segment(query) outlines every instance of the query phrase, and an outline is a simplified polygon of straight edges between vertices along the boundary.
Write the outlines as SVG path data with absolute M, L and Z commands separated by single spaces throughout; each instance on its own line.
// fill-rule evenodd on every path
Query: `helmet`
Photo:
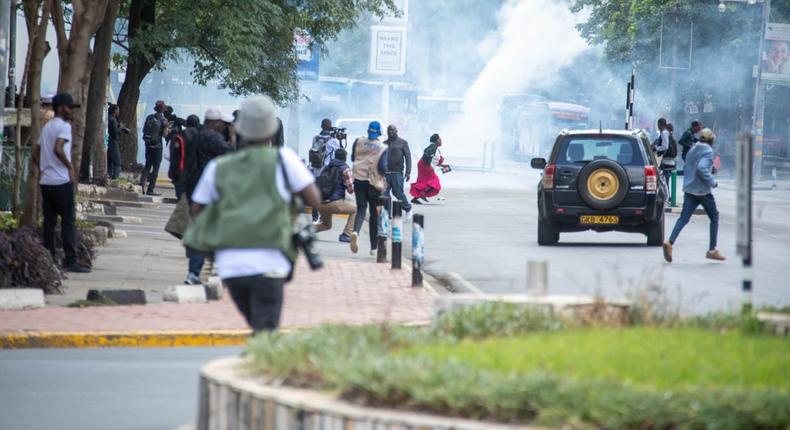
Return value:
M 699 132 L 700 140 L 707 143 L 713 142 L 716 137 L 716 136 L 712 130 L 708 128 L 705 128 Z

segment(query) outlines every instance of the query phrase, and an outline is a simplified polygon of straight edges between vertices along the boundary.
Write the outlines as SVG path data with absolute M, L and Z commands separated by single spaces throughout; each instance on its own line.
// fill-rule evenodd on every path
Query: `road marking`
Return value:
M 26 333 L 10 333 L 0 334 L 0 349 L 49 348 L 83 348 L 106 347 L 135 347 L 140 348 L 173 347 L 222 346 L 232 346 L 245 344 L 251 334 L 251 330 L 218 330 L 216 331 L 124 332 L 72 333 L 38 332 Z

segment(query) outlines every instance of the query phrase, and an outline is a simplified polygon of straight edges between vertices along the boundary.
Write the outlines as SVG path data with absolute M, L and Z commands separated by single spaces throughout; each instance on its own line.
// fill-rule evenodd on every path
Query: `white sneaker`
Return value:
M 370 250 L 370 256 L 373 257 L 377 257 L 377 250 L 373 249 L 374 250 Z
M 413 211 L 406 211 L 405 222 L 412 222 L 413 216 Z
M 351 237 L 350 248 L 353 253 L 357 253 L 358 251 L 358 236 L 357 232 L 352 232 Z
M 197 276 L 191 273 L 189 273 L 184 283 L 188 285 L 198 285 L 202 284 L 202 283 L 201 279 Z

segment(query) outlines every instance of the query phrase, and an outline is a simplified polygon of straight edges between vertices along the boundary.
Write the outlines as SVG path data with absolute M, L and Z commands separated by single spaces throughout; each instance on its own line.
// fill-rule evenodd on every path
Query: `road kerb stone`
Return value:
M 40 308 L 45 306 L 43 291 L 39 289 L 29 288 L 10 288 L 8 289 L 0 289 L 0 309 L 5 310 L 15 310 L 35 308 Z
M 78 332 L 72 333 L 48 332 L 10 333 L 0 334 L 0 349 L 51 348 L 76 348 L 121 347 L 148 348 L 175 347 L 237 346 L 245 344 L 251 334 L 251 330 L 214 330 L 210 331 L 175 331 L 153 332 Z
M 200 285 L 179 285 L 166 288 L 163 294 L 163 301 L 181 303 L 207 303 L 207 295 L 204 286 Z

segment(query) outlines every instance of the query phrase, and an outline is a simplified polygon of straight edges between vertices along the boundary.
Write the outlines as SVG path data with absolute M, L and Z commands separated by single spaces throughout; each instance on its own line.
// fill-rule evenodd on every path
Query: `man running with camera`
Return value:
M 311 173 L 292 149 L 272 147 L 272 138 L 277 132 L 278 125 L 272 100 L 265 96 L 256 96 L 244 101 L 239 112 L 236 129 L 247 145 L 243 150 L 216 158 L 208 163 L 192 196 L 192 211 L 196 217 L 194 223 L 186 232 L 184 242 L 186 246 L 204 252 L 214 252 L 217 271 L 239 310 L 255 332 L 277 329 L 279 323 L 283 298 L 283 286 L 291 277 L 297 252 L 294 234 L 292 195 L 297 193 L 312 207 L 320 206 L 320 196 Z

